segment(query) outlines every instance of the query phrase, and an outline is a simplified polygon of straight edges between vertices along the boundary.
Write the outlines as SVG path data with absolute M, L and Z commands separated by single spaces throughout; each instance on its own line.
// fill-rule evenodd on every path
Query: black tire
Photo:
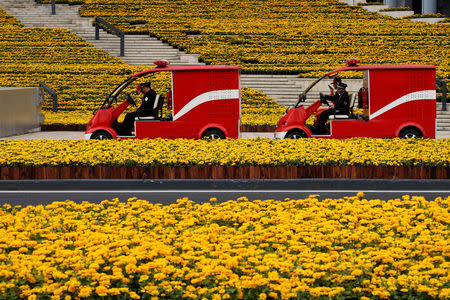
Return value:
M 406 128 L 401 131 L 399 135 L 399 138 L 409 139 L 410 138 L 422 138 L 423 136 L 421 132 L 417 129 L 413 128 Z
M 221 130 L 217 129 L 207 129 L 202 135 L 202 139 L 225 139 L 225 135 Z
M 102 130 L 98 131 L 97 131 L 92 134 L 91 139 L 104 140 L 108 140 L 112 139 L 112 135 L 109 132 Z
M 306 138 L 308 137 L 306 133 L 302 130 L 292 130 L 288 132 L 285 137 L 287 139 L 295 139 Z

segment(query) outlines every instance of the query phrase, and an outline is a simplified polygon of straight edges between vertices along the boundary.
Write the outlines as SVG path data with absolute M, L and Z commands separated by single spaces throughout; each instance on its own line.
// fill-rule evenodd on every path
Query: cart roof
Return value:
M 397 69 L 395 70 L 404 69 L 436 69 L 436 67 L 431 65 L 361 65 L 357 66 L 348 66 L 339 68 L 329 72 L 325 74 L 329 76 L 342 71 L 347 71 L 352 70 L 356 71 L 371 70 L 390 70 Z
M 143 71 L 142 71 L 131 76 L 134 77 L 139 77 L 152 73 L 164 71 L 170 71 L 168 72 L 179 71 L 184 71 L 215 70 L 239 70 L 240 68 L 239 66 L 219 65 L 195 65 L 191 66 L 175 66 L 157 67 Z

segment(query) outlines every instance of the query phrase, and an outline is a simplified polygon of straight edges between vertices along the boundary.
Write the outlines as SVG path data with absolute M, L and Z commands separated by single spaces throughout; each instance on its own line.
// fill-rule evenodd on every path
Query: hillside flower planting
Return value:
M 51 113 L 52 101 L 46 101 L 43 108 L 45 119 L 45 124 L 86 125 L 92 116 L 92 112 L 99 108 L 105 97 L 118 85 L 130 75 L 152 67 L 138 66 L 132 66 L 125 64 L 120 60 L 111 56 L 105 51 L 96 49 L 74 34 L 62 29 L 46 28 L 25 28 L 15 19 L 0 9 L 0 28 L 2 32 L 0 39 L 0 86 L 38 86 L 39 82 L 44 82 L 58 93 L 58 101 L 59 113 Z M 242 99 L 242 119 L 244 125 L 274 125 L 285 109 L 262 93 L 248 88 L 243 88 L 241 93 Z M 151 80 L 153 89 L 164 96 L 170 86 L 170 74 L 160 72 L 144 80 Z M 125 92 L 133 92 L 131 88 L 124 92 L 119 101 L 125 101 Z M 169 113 L 164 105 L 164 113 Z M 130 107 L 128 111 L 134 109 Z
M 176 204 L 164 206 L 133 198 L 124 203 L 115 199 L 96 204 L 86 202 L 79 204 L 70 201 L 20 208 L 4 204 L 0 210 L 0 297 L 34 299 L 97 299 L 101 297 L 123 299 L 386 299 L 446 299 L 450 298 L 449 279 L 449 212 L 450 198 L 427 199 L 407 196 L 387 201 L 365 199 L 363 192 L 354 196 L 320 201 L 313 195 L 305 199 L 263 200 L 249 201 L 244 197 L 218 204 L 213 197 L 209 203 L 198 204 L 186 198 L 179 199 Z
M 0 9 L 0 29 L 2 33 L 0 37 L 0 86 L 38 86 L 39 82 L 44 82 L 58 93 L 58 100 L 59 108 L 64 111 L 91 111 L 98 106 L 97 102 L 101 101 L 110 91 L 112 87 L 117 85 L 129 75 L 142 70 L 142 67 L 138 68 L 126 65 L 120 60 L 111 56 L 107 51 L 97 49 L 76 35 L 67 30 L 52 28 L 34 28 L 26 27 Z M 44 110 L 51 110 L 51 101 L 47 101 L 44 106 Z
M 303 77 L 315 77 L 342 65 L 345 59 L 356 56 L 364 63 L 414 63 L 433 64 L 438 66 L 438 76 L 448 78 L 449 62 L 447 56 L 449 27 L 445 25 L 432 25 L 415 23 L 404 20 L 394 20 L 331 0 L 301 1 L 288 2 L 284 0 L 272 2 L 251 0 L 241 1 L 175 1 L 159 0 L 152 2 L 140 0 L 136 1 L 110 0 L 104 1 L 63 1 L 82 5 L 80 9 L 82 15 L 101 16 L 131 34 L 144 31 L 188 52 L 200 53 L 203 61 L 213 64 L 230 64 L 242 66 L 244 71 L 293 72 Z M 43 108 L 46 119 L 45 124 L 82 125 L 89 121 L 91 113 L 98 108 L 105 96 L 128 76 L 153 66 L 129 66 L 105 51 L 96 49 L 74 34 L 66 30 L 53 28 L 26 28 L 16 19 L 0 10 L 0 63 L 0 86 L 37 86 L 39 82 L 44 82 L 58 93 L 59 114 L 48 113 L 52 106 L 51 101 L 46 101 Z M 285 109 L 267 96 L 244 87 L 242 93 L 242 125 L 275 125 Z M 158 93 L 165 94 L 170 84 L 170 77 L 158 74 L 152 77 L 153 87 Z M 148 18 L 155 15 L 164 15 L 164 18 Z M 328 41 L 339 40 L 339 45 Z
M 435 140 L 375 139 L 356 138 L 347 140 L 304 139 L 298 140 L 245 139 L 239 140 L 192 140 L 186 139 L 166 140 L 162 139 L 126 140 L 111 140 L 107 141 L 87 140 L 60 141 L 42 140 L 24 141 L 18 140 L 0 141 L 0 166 L 211 166 L 250 166 L 255 165 L 282 166 L 329 165 L 372 166 L 450 166 L 450 139 Z
M 356 57 L 366 64 L 429 64 L 438 66 L 438 77 L 450 78 L 450 68 L 448 56 L 450 24 L 427 24 L 394 18 L 367 11 L 360 7 L 350 6 L 336 0 L 276 0 L 272 1 L 256 0 L 198 0 L 194 1 L 188 0 L 79 0 L 75 1 L 82 4 L 79 14 L 92 17 L 100 16 L 130 34 L 149 34 L 156 37 L 190 53 L 199 53 L 202 60 L 212 64 L 227 64 L 238 65 L 250 72 L 291 72 L 303 77 L 318 77 L 323 73 L 341 66 L 346 59 Z M 59 2 L 71 2 L 65 0 Z

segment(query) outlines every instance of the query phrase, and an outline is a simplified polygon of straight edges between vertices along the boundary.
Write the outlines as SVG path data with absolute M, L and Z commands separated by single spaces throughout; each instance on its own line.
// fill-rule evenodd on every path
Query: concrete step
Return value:
M 379 13 L 383 15 L 390 16 L 396 18 L 403 18 L 409 16 L 414 15 L 414 11 L 410 10 L 406 10 L 408 11 L 380 11 Z
M 338 0 L 341 2 L 345 3 L 349 5 L 357 5 L 359 3 L 366 3 L 366 0 Z
M 371 12 L 377 12 L 384 9 L 388 8 L 388 5 L 364 5 L 361 7 Z
M 75 16 L 79 15 L 79 14 L 78 10 L 69 9 L 65 10 L 58 9 L 60 10 L 55 11 L 55 15 L 52 15 L 52 12 L 51 7 L 45 7 L 38 5 L 33 5 L 35 6 L 26 7 L 26 6 L 22 7 L 18 6 L 14 7 L 13 6 L 5 7 L 7 9 L 19 15 L 35 16 L 42 12 L 47 13 L 55 17 L 66 16 L 66 15 L 71 16 Z M 30 8 L 34 9 L 33 10 L 29 11 Z
M 161 59 L 172 60 L 180 60 L 180 57 L 178 56 L 163 55 L 157 56 L 146 56 L 144 57 L 128 56 L 127 52 L 125 52 L 125 56 L 121 57 L 122 59 L 127 61 L 128 62 L 137 62 L 145 60 L 157 60 Z

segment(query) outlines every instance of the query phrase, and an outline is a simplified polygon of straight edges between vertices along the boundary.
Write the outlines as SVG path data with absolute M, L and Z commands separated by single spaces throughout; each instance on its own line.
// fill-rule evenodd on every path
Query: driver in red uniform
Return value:
M 156 93 L 151 87 L 151 82 L 147 82 L 140 85 L 139 84 L 137 89 L 144 94 L 142 98 L 142 102 L 139 108 L 135 112 L 127 113 L 121 127 L 120 135 L 126 136 L 130 136 L 133 126 L 135 119 L 135 117 L 156 116 L 156 113 L 154 109 L 154 104 L 156 97 Z M 135 101 L 129 95 L 127 101 L 131 104 L 135 105 Z

